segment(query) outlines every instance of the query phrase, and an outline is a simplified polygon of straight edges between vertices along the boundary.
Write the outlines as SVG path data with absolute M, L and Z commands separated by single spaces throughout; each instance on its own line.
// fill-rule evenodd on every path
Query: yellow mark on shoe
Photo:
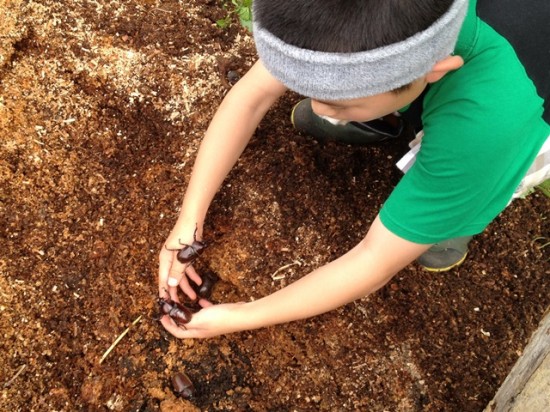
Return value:
M 466 258 L 468 253 L 465 253 L 463 257 L 461 259 L 449 266 L 441 268 L 434 268 L 428 267 L 421 265 L 424 270 L 431 272 L 443 272 L 448 271 L 460 265 L 464 262 Z

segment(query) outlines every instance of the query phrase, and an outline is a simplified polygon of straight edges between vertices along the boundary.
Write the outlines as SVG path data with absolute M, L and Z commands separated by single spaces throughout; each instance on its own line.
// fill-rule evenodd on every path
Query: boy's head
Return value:
M 402 41 L 426 29 L 444 14 L 452 4 L 454 0 L 295 0 L 290 2 L 285 0 L 254 0 L 254 18 L 262 27 L 284 42 L 300 48 L 325 52 L 351 53 L 370 50 Z
M 282 0 L 254 0 L 254 35 L 259 55 L 264 65 L 271 74 L 292 90 L 315 99 L 331 101 L 363 98 L 398 89 L 424 76 L 431 71 L 435 63 L 449 56 L 453 51 L 468 4 L 467 0 L 297 0 L 291 2 Z

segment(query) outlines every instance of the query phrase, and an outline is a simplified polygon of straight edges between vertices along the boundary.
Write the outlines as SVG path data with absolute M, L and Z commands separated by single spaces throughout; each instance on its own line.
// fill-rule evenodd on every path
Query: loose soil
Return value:
M 100 410 L 131 411 L 245 411 L 477 411 L 487 404 L 515 362 L 550 302 L 548 275 L 549 199 L 538 193 L 514 202 L 473 242 L 470 257 L 458 270 L 432 275 L 411 264 L 379 292 L 318 318 L 206 340 L 179 340 L 166 333 L 157 321 L 156 291 L 157 255 L 174 222 L 201 138 L 221 98 L 256 59 L 250 35 L 236 23 L 222 30 L 214 22 L 227 15 L 220 0 L 39 1 L 1 0 L 0 63 L 1 198 L 2 240 L 0 288 L 0 410 L 49 411 Z M 293 130 L 288 119 L 291 106 L 300 97 L 289 93 L 270 112 L 212 204 L 205 228 L 205 237 L 212 242 L 197 264 L 198 270 L 212 270 L 221 277 L 212 297 L 217 302 L 257 299 L 281 288 L 345 252 L 363 237 L 377 211 L 401 176 L 393 163 L 407 151 L 407 140 L 365 148 L 319 144 Z M 170 375 L 185 370 L 197 387 L 197 397 L 189 402 L 175 397 L 171 389 Z M 101 355 L 138 316 L 139 320 L 100 365 Z

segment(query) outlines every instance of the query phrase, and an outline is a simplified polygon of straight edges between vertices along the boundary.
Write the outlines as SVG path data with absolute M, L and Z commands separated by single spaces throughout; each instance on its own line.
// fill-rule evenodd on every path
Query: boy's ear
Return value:
M 449 56 L 435 63 L 432 69 L 426 76 L 426 80 L 428 83 L 432 83 L 436 82 L 442 78 L 446 74 L 451 71 L 456 70 L 463 66 L 464 62 L 461 56 Z

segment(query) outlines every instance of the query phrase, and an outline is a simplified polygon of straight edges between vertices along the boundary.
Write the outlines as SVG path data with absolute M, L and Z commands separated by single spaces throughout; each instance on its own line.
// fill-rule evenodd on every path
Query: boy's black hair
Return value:
M 302 48 L 316 51 L 349 53 L 369 50 L 399 42 L 429 27 L 450 8 L 454 0 L 286 0 L 254 0 L 254 18 L 261 26 L 286 43 Z

